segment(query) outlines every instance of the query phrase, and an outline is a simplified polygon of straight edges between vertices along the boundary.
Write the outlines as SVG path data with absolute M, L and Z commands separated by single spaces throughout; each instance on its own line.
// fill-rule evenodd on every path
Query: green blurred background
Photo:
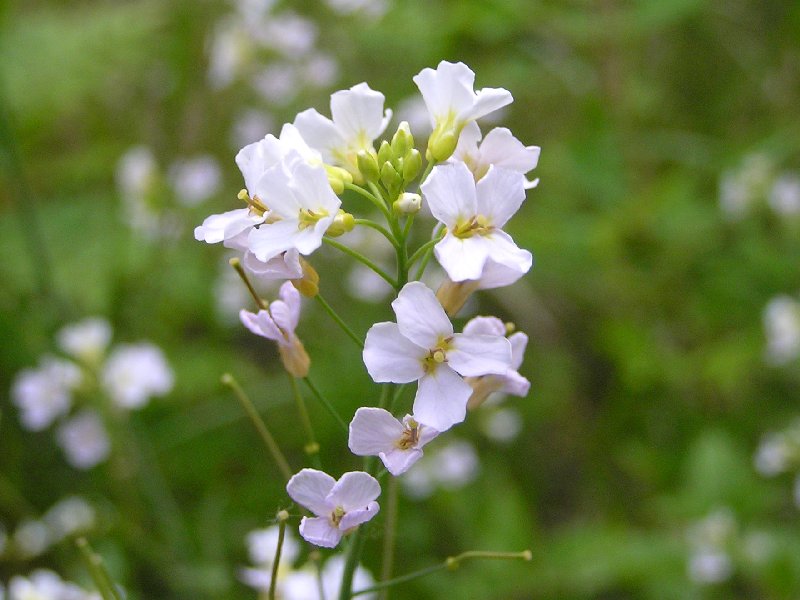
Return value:
M 232 372 L 255 401 L 296 469 L 304 463 L 290 387 L 271 344 L 248 333 L 218 307 L 225 265 L 225 250 L 193 241 L 191 231 L 206 215 L 234 208 L 242 180 L 233 160 L 236 151 L 312 106 L 328 115 L 329 93 L 366 80 L 395 109 L 417 93 L 410 77 L 441 60 L 464 61 L 477 73 L 477 87 L 506 87 L 516 99 L 499 121 L 525 143 L 542 146 L 538 186 L 508 228 L 519 245 L 535 253 L 535 269 L 513 287 L 480 295 L 470 311 L 514 321 L 531 338 L 522 372 L 532 383 L 530 397 L 505 401 L 524 421 L 519 436 L 502 443 L 484 435 L 479 413 L 451 434 L 474 445 L 481 465 L 475 479 L 459 489 L 440 489 L 423 502 L 401 495 L 396 572 L 407 573 L 468 549 L 533 550 L 531 563 L 477 562 L 404 585 L 392 598 L 791 598 L 800 594 L 800 515 L 793 501 L 791 475 L 764 479 L 752 465 L 762 435 L 787 427 L 798 414 L 798 360 L 768 364 L 762 314 L 771 297 L 800 291 L 800 216 L 770 210 L 764 190 L 752 184 L 744 210 L 726 212 L 719 202 L 725 176 L 735 180 L 751 156 L 759 157 L 765 182 L 800 169 L 800 5 L 794 0 L 398 1 L 344 11 L 345 2 L 278 2 L 264 18 L 291 13 L 310 22 L 314 49 L 274 49 L 255 43 L 247 29 L 236 30 L 229 67 L 216 44 L 244 8 L 212 0 L 53 2 L 11 0 L 0 7 L 0 309 L 0 519 L 9 533 L 26 517 L 36 517 L 69 492 L 96 503 L 100 525 L 89 536 L 131 598 L 256 598 L 237 578 L 237 570 L 248 562 L 244 536 L 288 504 L 278 472 L 266 458 L 250 422 L 218 378 Z M 110 319 L 116 341 L 152 340 L 163 348 L 176 373 L 175 391 L 129 418 L 134 445 L 115 440 L 114 459 L 85 473 L 67 467 L 50 432 L 25 432 L 7 398 L 15 373 L 55 350 L 53 335 L 61 326 L 93 314 Z M 311 302 L 298 329 L 313 360 L 312 377 L 345 416 L 377 393 L 348 338 Z M 704 582 L 689 576 L 692 528 L 719 509 L 734 517 L 724 546 L 733 568 L 720 582 Z M 392 318 L 387 306 L 352 298 L 341 275 L 351 264 L 328 249 L 313 258 L 324 294 L 363 334 L 372 322 Z M 132 228 L 129 199 L 118 183 L 121 158 L 134 147 L 148 148 L 154 163 L 144 202 L 170 233 Z M 221 181 L 212 196 L 191 207 L 181 203 L 170 184 L 175 162 L 200 155 L 217 161 Z M 66 542 L 30 560 L 0 555 L 1 579 L 45 565 L 75 580 L 87 580 L 76 551 Z M 359 467 L 329 416 L 315 406 L 313 416 L 327 470 L 335 474 Z M 371 537 L 364 565 L 378 573 L 380 540 Z

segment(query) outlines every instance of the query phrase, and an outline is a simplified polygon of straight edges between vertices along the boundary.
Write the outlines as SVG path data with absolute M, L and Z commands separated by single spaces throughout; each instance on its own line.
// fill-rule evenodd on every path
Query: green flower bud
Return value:
M 325 164 L 324 166 L 330 184 L 335 194 L 340 195 L 344 192 L 344 187 L 345 183 L 353 183 L 353 177 L 346 169 Z
M 361 149 L 357 154 L 357 166 L 365 181 L 376 181 L 379 179 L 380 173 L 377 159 L 374 152 L 369 152 Z
M 408 151 L 404 157 L 402 173 L 403 179 L 406 184 L 414 180 L 420 172 L 422 165 L 422 157 L 420 152 L 413 148 Z
M 377 154 L 378 160 L 378 165 L 382 168 L 384 164 L 391 161 L 393 157 L 393 153 L 390 144 L 386 140 L 382 141 Z
M 381 170 L 381 180 L 386 189 L 390 191 L 399 189 L 399 188 L 402 183 L 402 179 L 390 162 L 385 162 Z
M 428 150 L 433 158 L 438 162 L 446 161 L 453 153 L 457 145 L 458 139 L 456 132 L 451 129 L 446 131 L 434 131 L 429 140 Z
M 350 231 L 354 228 L 355 224 L 353 215 L 341 209 L 340 208 L 334 220 L 328 228 L 325 234 L 331 237 L 338 237 Z
M 391 147 L 395 157 L 403 157 L 409 149 L 413 148 L 414 142 L 408 123 L 404 120 L 399 126 L 391 141 Z

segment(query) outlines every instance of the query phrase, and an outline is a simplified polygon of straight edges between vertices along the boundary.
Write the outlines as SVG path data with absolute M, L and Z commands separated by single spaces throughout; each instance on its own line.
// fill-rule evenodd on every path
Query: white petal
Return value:
M 259 310 L 257 314 L 242 309 L 239 314 L 240 320 L 245 327 L 253 333 L 274 341 L 283 341 L 283 334 L 273 320 L 269 312 L 265 310 Z
M 525 198 L 525 178 L 521 173 L 493 166 L 477 184 L 477 213 L 486 216 L 494 227 L 501 228 L 519 209 Z
M 298 325 L 300 313 L 301 301 L 301 294 L 289 280 L 281 285 L 279 292 L 279 296 L 286 305 L 289 319 L 286 324 L 288 328 L 294 331 Z
M 330 475 L 318 470 L 306 468 L 294 475 L 287 484 L 286 489 L 289 496 L 296 502 L 307 508 L 317 515 L 327 517 L 333 507 L 326 503 L 326 498 L 337 482 Z
M 294 122 L 295 126 L 309 146 L 321 153 L 326 163 L 334 163 L 337 149 L 346 148 L 346 143 L 333 122 L 314 109 L 309 109 L 298 114 Z
M 429 68 L 424 69 L 417 75 L 413 79 L 420 91 L 431 115 L 434 125 L 437 118 L 445 118 L 451 111 L 458 115 L 471 109 L 475 101 L 474 86 L 474 72 L 462 63 L 450 63 L 442 60 L 435 71 Z
M 281 160 L 283 153 L 279 140 L 269 133 L 265 138 L 244 147 L 237 154 L 235 160 L 242 173 L 245 182 L 245 186 L 250 194 L 255 194 L 254 187 L 265 171 L 272 167 Z
M 483 271 L 479 280 L 478 289 L 493 289 L 510 285 L 514 283 L 518 280 L 526 273 L 528 269 L 513 268 L 496 262 L 489 258 L 484 265 Z
M 258 278 L 266 280 L 283 279 L 296 279 L 302 277 L 302 269 L 299 260 L 299 254 L 296 249 L 292 249 L 280 254 L 265 262 L 260 261 L 251 251 L 247 250 L 244 255 L 242 262 L 245 269 Z
M 506 333 L 505 325 L 501 319 L 491 316 L 487 317 L 483 316 L 472 318 L 464 327 L 461 333 L 469 335 L 491 335 L 504 337 Z
M 384 97 L 382 93 L 373 90 L 365 83 L 361 83 L 346 90 L 335 92 L 331 97 L 331 111 L 334 124 L 338 130 L 351 146 L 364 147 L 371 146 L 373 140 L 382 133 Z
M 299 531 L 301 536 L 308 542 L 321 547 L 332 548 L 339 544 L 342 536 L 342 531 L 332 525 L 331 520 L 327 517 L 317 517 L 315 518 L 303 517 L 300 524 Z
M 508 234 L 501 230 L 495 230 L 486 236 L 482 236 L 488 250 L 488 258 L 495 262 L 519 271 L 525 273 L 531 268 L 533 260 L 532 255 L 529 251 L 519 248 Z
M 469 238 L 458 238 L 449 233 L 434 247 L 434 253 L 439 263 L 453 282 L 459 282 L 467 280 L 479 280 L 489 256 L 489 248 L 484 236 L 477 235 Z
M 480 128 L 475 121 L 471 121 L 463 128 L 459 137 L 456 149 L 452 158 L 467 163 L 471 160 L 474 161 L 481 156 L 478 147 L 478 143 L 480 142 L 482 135 Z
M 296 241 L 300 233 L 297 221 L 283 220 L 273 223 L 264 223 L 257 229 L 253 229 L 249 232 L 247 241 L 248 247 L 258 260 L 266 262 L 280 254 L 295 247 Z
M 487 135 L 480 146 L 480 154 L 483 162 L 524 174 L 535 168 L 538 164 L 541 148 L 534 146 L 525 147 L 507 128 L 494 128 Z
M 405 472 L 423 456 L 423 452 L 418 449 L 412 448 L 405 450 L 394 448 L 388 452 L 381 452 L 379 456 L 388 471 L 394 476 L 398 476 Z
M 472 106 L 458 114 L 459 119 L 465 121 L 478 119 L 491 113 L 500 108 L 509 104 L 513 101 L 513 97 L 509 91 L 502 88 L 484 88 L 476 92 Z
M 290 184 L 294 192 L 300 207 L 316 211 L 324 210 L 333 218 L 341 205 L 341 201 L 332 190 L 326 172 L 322 166 L 313 166 L 303 162 L 292 165 L 290 171 L 292 179 Z M 295 212 L 294 218 L 298 217 Z
M 367 333 L 363 354 L 363 360 L 373 381 L 378 382 L 408 383 L 419 379 L 424 373 L 422 362 L 428 352 L 428 348 L 422 348 L 404 337 L 395 323 L 384 322 L 373 325 Z
M 459 222 L 470 218 L 477 214 L 478 206 L 474 178 L 472 174 L 463 162 L 441 165 L 436 166 L 421 187 L 423 193 L 434 217 L 452 229 Z
M 480 376 L 488 374 L 503 374 L 511 367 L 511 346 L 508 340 L 503 336 L 481 335 L 455 334 L 453 338 L 453 348 L 447 352 L 447 362 L 457 372 L 463 376 Z
M 420 380 L 413 408 L 415 417 L 421 423 L 429 426 L 440 432 L 445 431 L 455 424 L 464 421 L 466 414 L 466 405 L 473 389 L 455 371 L 445 364 L 441 364 L 433 373 L 428 374 Z
M 256 216 L 251 216 L 248 208 L 230 210 L 224 213 L 211 215 L 205 219 L 201 225 L 195 228 L 194 233 L 195 239 L 199 241 L 204 241 L 208 243 L 219 243 L 244 231 L 264 220 Z
M 508 371 L 503 377 L 502 375 L 503 383 L 502 392 L 516 396 L 523 397 L 527 396 L 530 388 L 530 383 L 528 379 L 522 376 L 516 371 Z
M 366 507 L 349 511 L 344 515 L 340 522 L 340 528 L 345 531 L 357 526 L 373 518 L 380 511 L 378 503 L 373 501 L 369 503 Z
M 419 346 L 428 350 L 434 348 L 441 337 L 449 337 L 453 332 L 452 325 L 444 310 L 431 289 L 421 282 L 415 281 L 406 284 L 391 305 L 397 317 L 397 324 L 402 335 Z
M 511 367 L 517 371 L 523 362 L 524 354 L 528 341 L 528 336 L 522 332 L 516 332 L 508 337 L 512 350 L 512 358 Z
M 405 429 L 402 423 L 393 417 L 391 413 L 383 409 L 370 407 L 361 407 L 356 412 L 349 426 L 349 439 L 348 444 L 351 451 L 355 454 L 361 456 L 377 455 L 382 452 L 389 452 L 395 448 L 395 444 L 402 436 Z
M 356 471 L 343 474 L 328 494 L 326 501 L 328 504 L 336 507 L 340 506 L 347 512 L 364 508 L 378 497 L 382 491 L 377 480 L 366 472 Z

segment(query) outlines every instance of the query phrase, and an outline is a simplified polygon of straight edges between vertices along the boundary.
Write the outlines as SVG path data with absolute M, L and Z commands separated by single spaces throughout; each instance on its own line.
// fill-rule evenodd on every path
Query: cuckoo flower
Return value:
M 465 126 L 462 132 L 452 159 L 464 162 L 472 172 L 476 181 L 485 176 L 492 165 L 525 175 L 537 166 L 541 148 L 536 146 L 525 146 L 513 136 L 508 128 L 493 128 L 481 142 L 481 130 L 474 121 Z M 537 186 L 539 179 L 524 182 L 526 190 Z
M 406 415 L 401 422 L 384 409 L 369 407 L 362 407 L 357 410 L 349 428 L 349 447 L 354 454 L 361 456 L 377 455 L 391 474 L 396 476 L 405 472 L 423 455 L 422 447 L 436 437 L 439 432 L 430 427 L 420 424 L 410 415 Z
M 419 382 L 413 408 L 416 421 L 439 431 L 444 431 L 465 419 L 466 405 L 473 389 L 462 378 L 505 373 L 511 363 L 511 346 L 504 336 L 455 334 L 451 323 L 432 291 L 420 282 L 412 282 L 405 285 L 392 304 L 398 323 L 384 322 L 373 325 L 366 336 L 363 358 L 368 371 L 374 381 L 401 383 Z
M 383 107 L 385 98 L 383 94 L 373 90 L 365 83 L 361 83 L 348 89 L 335 92 L 331 97 L 331 107 L 332 121 L 314 109 L 305 110 L 297 115 L 294 124 L 306 142 L 312 147 L 320 151 L 325 162 L 329 164 L 345 168 L 357 178 L 361 177 L 356 158 L 357 153 L 362 150 L 374 153 L 373 140 L 383 133 L 392 115 L 392 111 Z
M 315 517 L 303 517 L 299 529 L 301 536 L 309 542 L 318 546 L 332 548 L 337 545 L 345 533 L 372 518 L 379 512 L 379 506 L 375 499 L 380 495 L 381 489 L 376 479 L 364 472 L 347 472 L 337 481 L 325 473 L 314 469 L 303 469 L 289 480 L 286 487 L 287 492 L 292 499 L 314 513 Z
M 475 73 L 463 63 L 450 63 L 442 60 L 435 70 L 426 68 L 413 78 L 421 92 L 429 113 L 433 130 L 428 145 L 429 153 L 438 161 L 443 161 L 451 156 L 455 148 L 462 130 L 466 124 L 509 104 L 514 100 L 506 89 L 485 88 L 475 92 L 474 87 Z
M 491 167 L 485 176 L 476 184 L 472 174 L 464 163 L 459 162 L 436 167 L 421 188 L 434 217 L 447 226 L 447 233 L 435 247 L 435 256 L 452 281 L 477 280 L 481 278 L 486 263 L 490 260 L 521 274 L 527 273 L 532 264 L 532 255 L 526 250 L 518 248 L 511 238 L 501 228 L 518 209 L 525 198 L 524 179 L 521 175 L 508 170 Z

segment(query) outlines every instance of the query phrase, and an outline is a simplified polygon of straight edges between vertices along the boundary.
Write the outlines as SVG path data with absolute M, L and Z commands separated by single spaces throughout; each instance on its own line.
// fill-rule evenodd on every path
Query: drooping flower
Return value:
M 376 479 L 364 472 L 347 472 L 337 481 L 325 473 L 314 469 L 303 469 L 289 480 L 286 487 L 287 492 L 292 499 L 314 513 L 316 517 L 303 517 L 299 529 L 301 536 L 309 542 L 322 547 L 334 548 L 346 532 L 373 518 L 379 511 L 379 506 L 375 499 L 380 495 L 381 489 Z
M 467 124 L 460 135 L 457 147 L 451 159 L 464 162 L 473 174 L 476 181 L 480 180 L 488 171 L 490 166 L 501 168 L 525 175 L 537 166 L 541 149 L 537 146 L 525 146 L 506 128 L 493 128 L 481 142 L 482 135 L 478 124 L 474 121 Z M 524 187 L 528 189 L 538 186 L 539 179 L 531 181 L 526 181 Z
M 120 344 L 115 348 L 104 366 L 102 374 L 102 384 L 112 401 L 122 409 L 139 409 L 146 404 L 151 397 L 164 395 L 171 391 L 174 384 L 174 375 L 161 349 L 151 343 L 142 342 L 135 344 Z
M 310 364 L 310 360 L 300 340 L 294 332 L 299 322 L 301 299 L 300 294 L 291 282 L 286 281 L 279 290 L 279 300 L 272 301 L 266 309 L 262 309 L 255 313 L 244 310 L 240 310 L 240 320 L 252 333 L 277 342 L 280 356 L 287 371 L 295 377 L 303 377 L 307 375 Z
M 504 336 L 455 334 L 451 323 L 432 291 L 420 282 L 412 282 L 405 285 L 392 304 L 398 323 L 384 322 L 373 325 L 367 333 L 363 355 L 364 362 L 372 379 L 377 382 L 409 383 L 419 381 L 413 408 L 415 420 L 438 431 L 444 431 L 465 419 L 467 402 L 473 390 L 463 377 L 505 373 L 511 363 L 511 346 Z
M 447 233 L 435 247 L 435 256 L 453 282 L 481 279 L 487 261 L 491 261 L 522 275 L 532 267 L 532 256 L 529 251 L 519 248 L 502 228 L 520 207 L 525 198 L 524 177 L 508 170 L 491 167 L 486 175 L 476 184 L 470 171 L 464 163 L 459 162 L 436 167 L 421 188 L 433 215 L 447 227 Z
M 349 426 L 349 448 L 355 454 L 361 456 L 378 456 L 391 474 L 396 476 L 405 472 L 423 456 L 422 448 L 440 433 L 432 428 L 419 423 L 410 415 L 406 415 L 401 422 L 384 409 L 369 407 L 361 407 L 356 412 Z
M 358 152 L 362 150 L 374 153 L 373 142 L 385 130 L 393 112 L 389 109 L 384 110 L 385 95 L 372 89 L 365 83 L 360 83 L 347 90 L 336 91 L 331 97 L 331 109 L 332 119 L 328 119 L 312 108 L 298 114 L 294 123 L 305 141 L 313 148 L 319 150 L 325 162 L 348 170 L 356 180 L 361 181 L 356 156 Z
M 429 113 L 433 130 L 428 143 L 428 149 L 434 159 L 441 161 L 448 159 L 455 149 L 462 130 L 466 124 L 509 104 L 514 100 L 509 92 L 501 88 L 485 88 L 475 92 L 474 87 L 475 74 L 466 64 L 441 61 L 435 70 L 426 68 L 413 78 L 421 92 Z

